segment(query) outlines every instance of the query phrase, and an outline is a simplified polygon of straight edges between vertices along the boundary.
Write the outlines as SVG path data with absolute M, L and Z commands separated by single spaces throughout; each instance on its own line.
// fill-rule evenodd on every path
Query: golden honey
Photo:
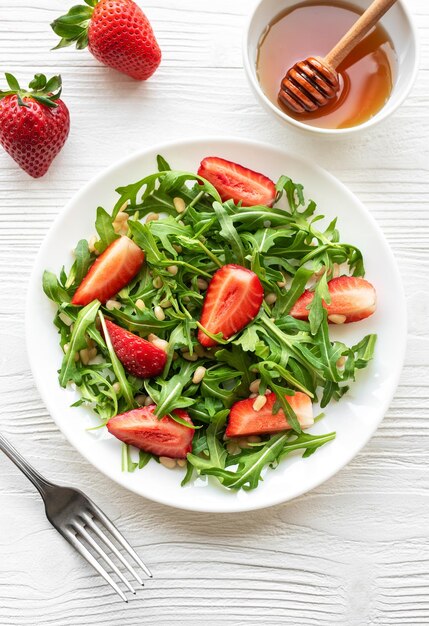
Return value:
M 295 6 L 276 17 L 267 27 L 261 37 L 258 48 L 257 63 L 257 75 L 263 91 L 272 102 L 296 120 L 315 126 L 332 129 L 347 128 L 361 124 L 373 117 L 386 103 L 393 88 L 397 67 L 397 57 L 391 41 L 385 29 L 378 23 L 337 68 L 340 78 L 340 90 L 335 98 L 323 107 L 312 113 L 297 114 L 284 107 L 278 100 L 278 94 L 281 82 L 288 70 L 297 62 L 312 56 L 325 56 L 334 46 L 361 15 L 362 11 L 350 4 L 341 2 L 306 2 Z

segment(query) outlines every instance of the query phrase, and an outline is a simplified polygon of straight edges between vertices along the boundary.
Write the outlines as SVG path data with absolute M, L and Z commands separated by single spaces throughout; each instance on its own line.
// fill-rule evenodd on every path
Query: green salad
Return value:
M 352 347 L 330 338 L 329 313 L 330 294 L 329 281 L 342 272 L 355 278 L 365 275 L 361 251 L 351 244 L 341 243 L 335 220 L 325 224 L 313 201 L 306 201 L 302 186 L 284 175 L 276 182 L 274 206 L 244 206 L 231 200 L 223 201 L 215 185 L 193 173 L 172 170 L 164 158 L 158 155 L 158 170 L 133 184 L 117 189 L 119 197 L 111 213 L 98 206 L 95 223 L 96 236 L 77 242 L 71 269 L 62 268 L 58 276 L 46 270 L 42 288 L 57 307 L 54 321 L 64 355 L 59 372 L 60 386 L 75 385 L 80 397 L 73 406 L 86 405 L 100 420 L 93 428 L 103 428 L 117 416 L 151 407 L 158 420 L 166 419 L 191 432 L 190 450 L 178 463 L 172 456 L 166 467 L 183 466 L 177 477 L 183 486 L 199 475 L 213 475 L 227 489 L 256 489 L 268 465 L 275 468 L 284 457 L 299 449 L 305 458 L 336 437 L 334 432 L 316 436 L 302 430 L 299 416 L 287 399 L 302 393 L 323 409 L 346 393 L 358 370 L 366 367 L 373 356 L 377 336 L 368 334 Z M 263 287 L 264 299 L 255 317 L 229 338 L 205 328 L 201 322 L 203 305 L 214 273 L 230 263 L 255 273 Z M 120 237 L 127 237 L 144 252 L 144 262 L 136 275 L 113 297 L 102 303 L 98 298 L 85 305 L 72 304 L 73 297 L 95 261 Z M 161 374 L 145 378 L 132 375 L 105 326 L 110 322 L 150 342 L 167 353 Z M 274 393 L 271 414 L 281 413 L 285 420 L 285 430 L 264 433 L 263 429 L 245 437 L 226 437 L 225 432 L 233 406 Z M 133 471 L 164 458 L 141 446 L 139 452 L 127 442 L 122 444 L 122 470 Z M 304 294 L 309 294 L 306 319 L 298 319 L 289 313 Z M 215 346 L 204 347 L 197 338 L 199 330 L 210 337 Z

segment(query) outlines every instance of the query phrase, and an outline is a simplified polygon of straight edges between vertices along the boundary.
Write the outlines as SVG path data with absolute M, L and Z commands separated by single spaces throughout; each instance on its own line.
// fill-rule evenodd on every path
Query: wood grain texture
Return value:
M 40 499 L 31 486 L 8 460 L 0 456 L 0 626 L 156 626 L 179 625 L 232 626 L 281 625 L 290 626 L 415 626 L 429 623 L 429 294 L 426 283 L 429 270 L 429 5 L 426 0 L 408 0 L 421 36 L 421 69 L 414 91 L 393 117 L 364 136 L 333 143 L 329 151 L 322 139 L 303 136 L 279 125 L 260 109 L 248 87 L 241 64 L 242 26 L 253 2 L 222 0 L 153 0 L 143 7 L 154 26 L 165 57 L 160 69 L 149 83 L 141 85 L 99 65 L 88 53 L 71 50 L 48 51 L 56 43 L 48 23 L 73 2 L 54 3 L 49 0 L 0 0 L 0 68 L 12 71 L 25 82 L 36 70 L 63 74 L 64 96 L 71 110 L 72 130 L 69 141 L 44 180 L 31 180 L 2 152 L 0 161 L 0 428 L 34 465 L 56 481 L 72 484 L 86 491 L 119 525 L 156 575 L 128 606 L 123 605 L 47 523 Z M 94 174 L 131 152 L 158 142 L 207 134 L 249 137 L 284 147 L 318 161 L 348 185 L 370 209 L 387 236 L 400 265 L 409 306 L 409 337 L 406 363 L 395 399 L 378 431 L 363 451 L 338 475 L 309 494 L 286 505 L 248 514 L 211 516 L 177 511 L 146 501 L 118 487 L 91 467 L 64 439 L 45 410 L 33 383 L 25 351 L 23 315 L 27 282 L 38 247 L 61 206 Z

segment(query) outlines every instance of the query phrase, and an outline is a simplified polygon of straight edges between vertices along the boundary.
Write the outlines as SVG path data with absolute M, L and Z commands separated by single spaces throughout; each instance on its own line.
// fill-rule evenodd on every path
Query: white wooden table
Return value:
M 420 31 L 422 60 L 418 81 L 410 97 L 392 118 L 366 135 L 326 146 L 325 141 L 295 134 L 267 116 L 257 104 L 247 84 L 241 64 L 241 30 L 252 3 L 247 0 L 152 0 L 144 7 L 154 25 L 165 59 L 151 81 L 141 85 L 102 67 L 87 53 L 71 49 L 49 52 L 56 40 L 48 24 L 73 2 L 45 0 L 0 0 L 0 69 L 14 72 L 26 83 L 35 72 L 62 73 L 65 99 L 71 111 L 73 132 L 46 178 L 34 181 L 18 169 L 6 154 L 0 153 L 0 429 L 36 467 L 52 479 L 82 488 L 114 519 L 153 570 L 155 577 L 126 607 L 48 524 L 38 494 L 7 458 L 0 456 L 0 626 L 93 626 L 192 624 L 246 626 L 279 624 L 294 626 L 429 625 L 429 289 L 429 210 L 429 3 L 425 0 L 407 0 Z M 178 511 L 146 501 L 116 486 L 92 467 L 68 444 L 49 416 L 35 388 L 29 368 L 24 341 L 24 305 L 28 278 L 38 247 L 62 205 L 94 174 L 127 154 L 158 142 L 207 134 L 249 137 L 281 146 L 314 159 L 345 182 L 367 205 L 385 232 L 399 262 L 409 303 L 409 339 L 406 363 L 394 401 L 378 432 L 358 457 L 337 476 L 309 494 L 285 505 L 249 514 L 215 516 Z

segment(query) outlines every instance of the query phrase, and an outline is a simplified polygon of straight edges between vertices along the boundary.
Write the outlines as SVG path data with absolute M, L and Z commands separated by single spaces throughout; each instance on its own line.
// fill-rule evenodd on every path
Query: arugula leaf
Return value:
M 80 240 L 74 252 L 75 256 L 75 261 L 74 266 L 75 270 L 74 275 L 74 284 L 78 286 L 86 275 L 92 262 L 90 253 L 88 247 L 88 242 L 85 240 Z
M 313 271 L 305 267 L 300 267 L 296 272 L 289 290 L 277 300 L 273 313 L 280 316 L 289 312 L 292 307 L 305 290 L 305 287 L 308 281 L 313 274 Z
M 122 364 L 117 357 L 112 345 L 103 314 L 100 310 L 98 314 L 102 327 L 105 341 L 114 373 L 120 385 L 121 391 L 126 401 L 127 407 L 129 409 L 135 408 L 136 404 L 131 387 Z
M 165 258 L 157 246 L 156 241 L 151 231 L 151 229 L 147 224 L 143 224 L 133 221 L 128 224 L 134 240 L 145 252 L 147 262 L 151 264 L 157 264 Z
M 85 334 L 89 326 L 94 323 L 100 304 L 99 300 L 95 300 L 79 311 L 70 339 L 68 351 L 64 356 L 59 376 L 59 383 L 64 388 L 70 380 L 79 383 L 80 379 L 80 374 L 75 359 L 75 354 L 79 351 L 87 347 Z
M 160 155 L 158 154 L 156 158 L 157 160 L 158 171 L 163 172 L 171 170 L 171 168 L 167 161 Z
M 172 413 L 176 408 L 185 408 L 194 404 L 195 400 L 181 396 L 184 388 L 189 383 L 193 373 L 198 365 L 191 362 L 184 361 L 180 371 L 168 380 L 157 379 L 157 383 L 160 389 L 158 390 L 151 386 L 149 382 L 145 381 L 146 388 L 149 394 L 155 402 L 157 406 L 155 413 L 159 418 Z
M 213 207 L 221 227 L 219 234 L 223 238 L 230 244 L 233 255 L 233 259 L 242 266 L 245 266 L 245 254 L 243 245 L 240 237 L 234 226 L 232 218 L 228 214 L 223 205 L 218 202 L 214 202 Z
M 200 470 L 202 474 L 213 475 L 217 476 L 223 485 L 231 489 L 255 489 L 261 479 L 261 474 L 266 465 L 274 463 L 278 458 L 284 448 L 285 444 L 289 437 L 289 434 L 281 433 L 271 437 L 268 441 L 255 452 L 247 453 L 242 453 L 236 457 L 231 458 L 238 466 L 235 472 L 215 467 L 207 467 Z
M 239 394 L 242 392 L 246 395 L 253 378 L 250 371 L 252 363 L 251 359 L 238 345 L 232 345 L 230 349 L 222 349 L 216 351 L 216 360 L 220 362 L 225 363 L 239 372 L 241 376 L 241 385 L 237 388 L 236 393 Z
M 112 243 L 120 236 L 114 232 L 113 219 L 102 207 L 97 207 L 97 215 L 95 223 L 95 226 L 100 239 L 95 243 L 95 247 L 100 254 Z
M 229 412 L 227 409 L 219 412 L 215 415 L 207 428 L 206 435 L 206 445 L 208 457 L 201 456 L 197 456 L 194 449 L 193 453 L 188 453 L 187 458 L 189 463 L 198 471 L 215 468 L 225 468 L 227 453 L 221 441 L 225 426 L 226 418 Z
M 326 311 L 323 306 L 323 301 L 327 304 L 331 304 L 331 299 L 327 282 L 326 272 L 324 272 L 320 278 L 317 284 L 314 292 L 314 296 L 309 307 L 309 316 L 310 330 L 313 335 L 318 331 L 324 319 Z
M 61 285 L 53 273 L 45 270 L 43 274 L 43 288 L 44 292 L 50 300 L 61 306 L 65 303 L 69 303 L 71 299 L 68 293 Z

